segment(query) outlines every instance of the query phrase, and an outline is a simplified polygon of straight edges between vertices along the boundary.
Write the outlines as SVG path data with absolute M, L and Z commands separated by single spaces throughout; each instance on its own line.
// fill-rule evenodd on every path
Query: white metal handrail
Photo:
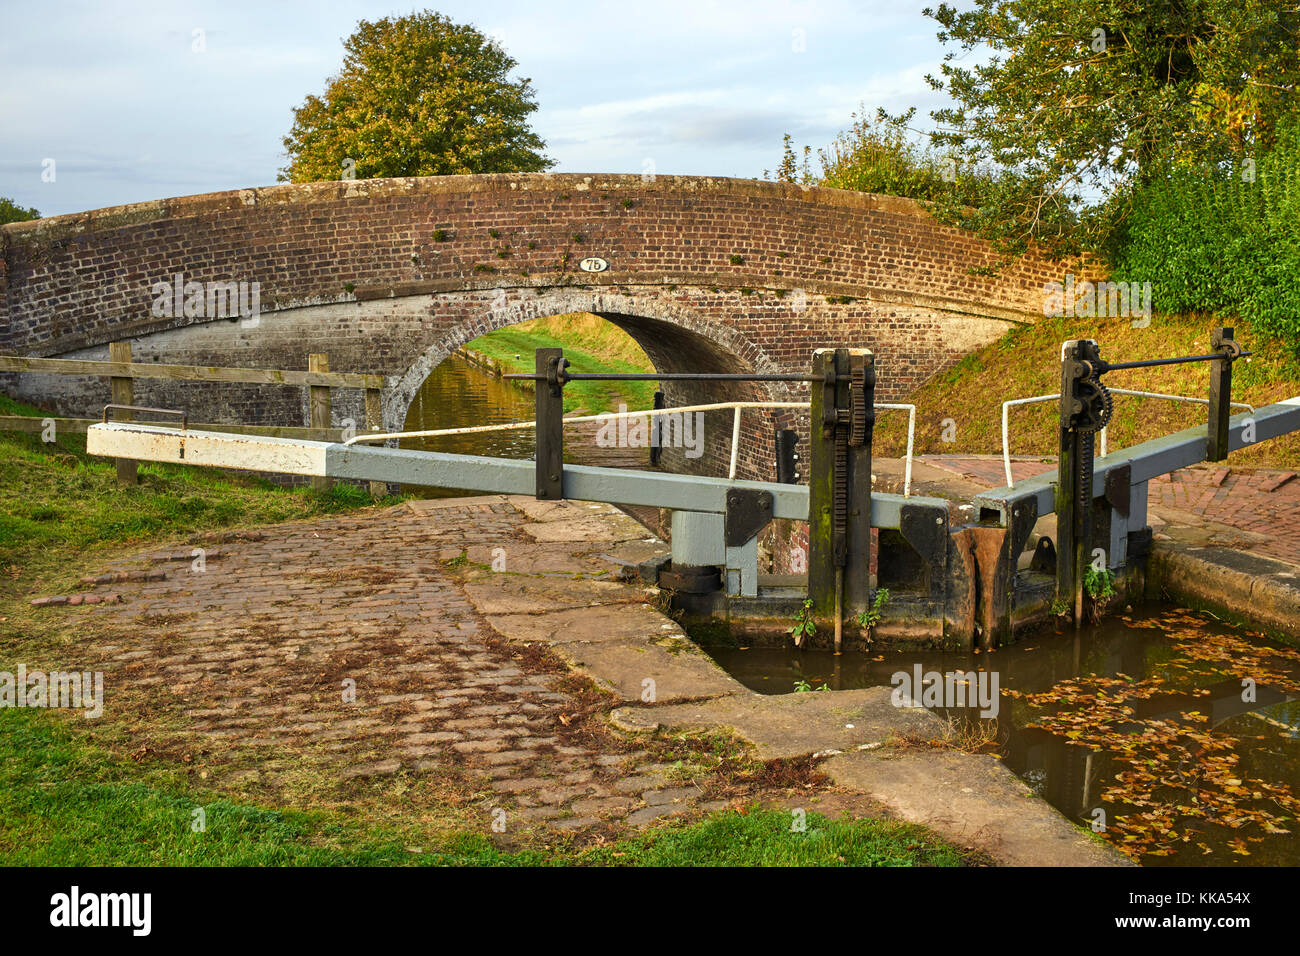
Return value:
M 1010 407 L 1056 400 L 1060 399 L 1060 393 L 1003 402 L 1001 419 L 1002 429 L 1002 446 L 1004 469 L 1008 488 L 1014 487 L 1009 448 L 1009 435 L 1008 414 Z M 1197 398 L 1118 388 L 1108 388 L 1114 394 L 1153 398 L 1197 404 L 1209 404 L 1209 398 Z M 1107 456 L 1107 429 L 1103 428 L 1100 433 L 1101 441 L 1101 457 Z M 1253 413 L 1255 409 L 1252 405 L 1242 402 L 1230 402 L 1231 407 L 1244 408 Z
M 743 402 L 728 402 L 669 408 L 603 413 L 595 415 L 566 417 L 562 420 L 565 425 L 655 416 L 659 415 L 749 407 L 776 407 L 807 408 L 809 403 Z M 445 429 L 387 433 L 373 433 L 359 434 L 343 443 L 348 444 L 364 441 L 385 441 L 391 439 L 430 437 L 501 431 L 535 427 L 537 422 L 531 420 L 490 425 Z
M 904 497 L 910 497 L 910 489 L 912 474 L 912 468 L 916 414 L 916 408 L 915 404 L 899 403 L 882 403 L 873 406 L 878 409 L 894 409 L 899 410 L 906 409 L 908 413 L 908 426 L 905 462 Z
M 808 409 L 808 402 L 726 402 L 658 409 L 603 413 L 595 415 L 567 417 L 562 420 L 564 424 L 602 422 L 623 419 L 730 409 L 734 411 L 728 479 L 736 479 L 741 417 L 743 409 L 767 408 Z M 535 427 L 536 421 L 522 421 L 492 425 L 402 432 L 358 434 L 342 443 L 348 445 L 360 442 L 381 441 L 396 439 L 437 437 L 501 431 Z M 913 404 L 880 403 L 873 406 L 878 409 L 906 409 L 909 415 L 905 469 L 904 497 L 910 496 L 916 408 Z

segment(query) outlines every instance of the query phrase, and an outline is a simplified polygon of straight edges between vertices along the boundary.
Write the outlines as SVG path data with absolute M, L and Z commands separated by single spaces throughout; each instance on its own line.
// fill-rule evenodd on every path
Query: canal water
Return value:
M 1300 865 L 1296 818 L 1300 816 L 1300 651 L 1174 608 L 1151 606 L 1081 631 L 1047 632 L 1017 645 L 982 654 L 932 651 L 832 655 L 831 651 L 704 646 L 725 670 L 754 690 L 768 694 L 888 686 L 928 704 L 958 730 L 962 747 L 993 753 L 1069 819 L 1091 829 L 1145 865 Z M 922 695 L 933 674 L 950 675 L 959 697 L 927 700 Z M 996 674 L 995 715 L 982 715 L 977 688 L 991 692 Z
M 533 420 L 535 415 L 535 394 L 453 355 L 434 368 L 411 403 L 403 430 L 418 431 L 461 428 Z M 500 431 L 401 440 L 402 447 L 450 453 L 520 459 L 534 459 L 536 438 L 531 427 Z M 604 447 L 597 444 L 599 423 L 569 425 L 565 429 L 565 461 L 571 463 L 636 468 L 649 468 L 649 449 Z M 430 497 L 454 497 L 478 494 L 472 491 L 426 488 L 410 491 Z

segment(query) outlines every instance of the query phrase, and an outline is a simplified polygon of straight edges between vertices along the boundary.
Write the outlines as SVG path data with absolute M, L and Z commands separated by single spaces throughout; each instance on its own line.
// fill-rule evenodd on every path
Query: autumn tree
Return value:
M 4 197 L 0 197 L 0 225 L 8 223 L 32 220 L 41 217 L 36 208 L 25 208 Z
M 938 75 L 927 77 L 934 88 L 948 93 L 955 105 L 931 113 L 939 128 L 932 138 L 937 147 L 959 153 L 971 164 L 991 163 L 1005 170 L 993 195 L 975 213 L 948 208 L 948 217 L 989 237 L 1010 253 L 1021 252 L 1032 238 L 1060 255 L 1098 247 L 1127 212 L 1126 200 L 1136 187 L 1168 167 L 1244 163 L 1273 144 L 1280 119 L 1295 113 L 1300 67 L 1300 6 L 1272 0 L 975 0 L 973 7 L 962 11 L 946 3 L 923 12 L 939 24 L 938 39 L 951 46 Z
M 546 144 L 529 128 L 529 117 L 537 108 L 530 79 L 511 79 L 509 75 L 518 64 L 495 42 L 472 26 L 455 23 L 438 13 L 426 12 L 362 22 L 344 43 L 345 57 L 340 72 L 330 79 L 322 96 L 311 95 L 295 110 L 292 129 L 283 141 L 290 162 L 279 178 L 295 182 L 345 178 L 366 178 L 541 171 L 554 164 L 541 153 Z

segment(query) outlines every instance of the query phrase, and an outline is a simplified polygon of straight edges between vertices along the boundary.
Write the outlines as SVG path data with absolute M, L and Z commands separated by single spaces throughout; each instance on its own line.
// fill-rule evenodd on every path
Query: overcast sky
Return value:
M 539 107 L 532 120 L 559 172 L 642 172 L 648 159 L 657 173 L 757 177 L 778 164 L 784 132 L 815 147 L 824 146 L 862 103 L 895 111 L 915 104 L 923 117 L 938 101 L 923 79 L 943 58 L 933 23 L 919 13 L 928 0 L 801 1 L 716 0 L 549 3 L 536 0 L 443 0 L 428 7 L 493 34 L 533 80 Z M 319 93 L 342 62 L 342 41 L 359 21 L 424 7 L 380 2 L 87 2 L 0 0 L 0 195 L 52 215 L 165 197 L 272 184 L 285 161 L 281 140 L 291 124 L 291 111 L 309 93 Z M 47 159 L 54 159 L 54 182 L 41 179 Z

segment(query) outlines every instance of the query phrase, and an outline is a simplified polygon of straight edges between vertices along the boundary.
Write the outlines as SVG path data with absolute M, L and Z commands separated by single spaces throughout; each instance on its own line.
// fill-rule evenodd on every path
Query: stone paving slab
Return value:
M 579 607 L 543 613 L 503 614 L 487 615 L 488 623 L 507 639 L 523 643 L 540 642 L 555 645 L 596 640 L 625 640 L 638 641 L 651 637 L 679 637 L 683 635 L 681 627 L 647 604 L 620 604 L 591 607 Z
M 640 540 L 647 537 L 649 531 L 631 518 L 615 519 L 605 515 L 585 515 L 564 520 L 554 519 L 522 525 L 521 532 L 532 540 L 543 543 L 562 543 L 592 540 L 598 540 L 615 543 Z
M 1134 864 L 1113 848 L 1070 824 L 1061 814 L 1034 793 L 994 756 L 947 751 L 913 752 L 876 751 L 832 756 L 823 767 L 836 783 L 871 796 L 902 820 L 923 824 L 960 845 L 980 847 L 1007 866 L 1126 866 Z
M 463 584 L 465 592 L 480 612 L 486 615 L 538 614 L 559 609 L 635 603 L 644 603 L 653 593 L 648 589 L 634 587 L 615 581 L 568 577 L 540 577 L 482 572 Z
M 628 707 L 615 710 L 610 717 L 615 726 L 630 732 L 648 732 L 656 728 L 679 729 L 706 727 L 731 728 L 755 744 L 759 757 L 767 759 L 879 746 L 898 733 L 934 733 L 942 725 L 938 718 L 921 708 L 898 709 L 890 701 L 892 687 L 875 687 L 843 691 L 761 695 L 749 690 L 722 699 L 655 707 Z
M 1129 865 L 1120 852 L 1081 833 L 1058 812 L 1037 796 L 994 756 L 972 754 L 945 749 L 915 750 L 890 746 L 911 738 L 941 737 L 944 722 L 923 708 L 896 708 L 891 702 L 892 688 L 880 687 L 859 690 L 763 696 L 751 692 L 706 702 L 656 707 L 623 707 L 610 714 L 613 725 L 629 732 L 712 727 L 730 728 L 755 744 L 759 756 L 766 759 L 818 753 L 828 757 L 822 768 L 838 786 L 864 795 L 901 819 L 925 824 L 960 845 L 977 847 L 1003 863 L 1013 865 Z
M 471 564 L 491 567 L 494 563 L 504 558 L 506 574 L 550 575 L 572 580 L 579 575 L 615 578 L 622 569 L 617 563 L 603 557 L 578 550 L 571 544 L 538 545 L 511 537 L 480 544 L 469 542 L 465 545 L 465 556 Z M 441 556 L 445 561 L 456 556 L 449 552 Z
M 554 650 L 570 665 L 590 677 L 600 686 L 611 691 L 620 702 L 651 701 L 662 703 L 744 693 L 746 688 L 719 668 L 686 637 L 667 647 L 639 638 L 565 642 L 554 645 Z

